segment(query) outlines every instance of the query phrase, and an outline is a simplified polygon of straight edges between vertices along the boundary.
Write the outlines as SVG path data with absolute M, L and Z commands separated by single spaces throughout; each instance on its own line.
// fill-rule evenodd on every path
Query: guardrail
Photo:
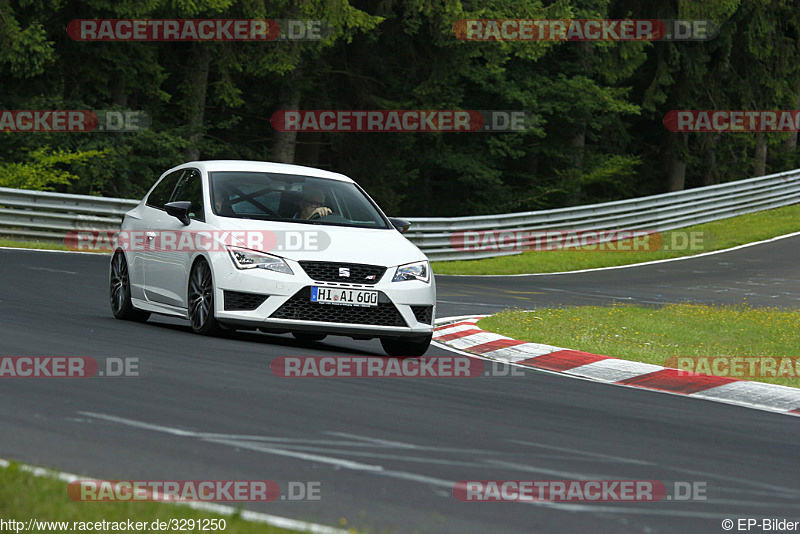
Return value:
M 66 233 L 77 230 L 91 230 L 114 231 L 119 230 L 123 214 L 137 205 L 139 201 L 135 200 L 66 194 L 5 188 L 0 188 L 0 235 L 30 238 L 37 240 L 63 242 Z
M 665 231 L 800 202 L 800 169 L 771 175 L 693 189 L 613 202 L 566 208 L 497 215 L 447 218 L 407 218 L 413 223 L 407 235 L 431 260 L 438 261 L 473 259 L 516 254 L 521 252 L 505 250 L 467 250 L 462 246 L 453 247 L 453 236 L 463 236 L 465 232 L 484 232 L 492 230 L 515 232 L 630 230 Z M 123 213 L 138 205 L 138 200 L 111 198 L 0 188 L 0 235 L 61 242 L 68 232 L 80 230 L 118 231 Z
M 413 224 L 407 235 L 430 259 L 438 261 L 467 260 L 516 254 L 520 251 L 486 250 L 465 250 L 453 247 L 453 237 L 465 232 L 483 232 L 491 230 L 507 230 L 511 232 L 566 230 L 573 231 L 630 230 L 665 231 L 800 202 L 800 169 L 777 174 L 675 192 L 619 201 L 575 207 L 498 215 L 446 218 L 410 218 Z

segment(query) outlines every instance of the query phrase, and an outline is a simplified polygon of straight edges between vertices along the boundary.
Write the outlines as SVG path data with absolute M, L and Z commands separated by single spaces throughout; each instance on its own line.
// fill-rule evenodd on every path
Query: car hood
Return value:
M 221 227 L 224 231 L 257 232 L 264 234 L 264 246 L 252 246 L 251 248 L 297 261 L 319 261 L 342 262 L 390 266 L 400 265 L 426 259 L 423 253 L 412 243 L 395 229 L 373 229 L 268 221 L 258 221 L 250 219 L 227 219 Z

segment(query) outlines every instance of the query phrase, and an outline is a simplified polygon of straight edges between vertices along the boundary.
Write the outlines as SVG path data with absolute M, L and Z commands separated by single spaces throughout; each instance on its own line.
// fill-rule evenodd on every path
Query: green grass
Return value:
M 631 264 L 684 256 L 723 249 L 800 231 L 800 204 L 788 206 L 697 225 L 663 233 L 661 242 L 667 245 L 676 244 L 675 250 L 645 250 L 644 246 L 631 247 L 639 250 L 587 250 L 573 249 L 528 251 L 518 255 L 465 261 L 434 262 L 431 267 L 436 274 L 493 275 L 560 272 Z M 693 232 L 697 239 L 694 246 L 680 247 L 684 243 L 682 235 Z M 655 238 L 651 243 L 651 249 L 659 244 Z
M 54 250 L 60 250 L 65 251 L 69 249 L 62 243 L 57 243 L 37 241 L 32 241 L 8 239 L 0 239 L 0 247 L 20 248 Z
M 609 307 L 571 307 L 528 311 L 508 310 L 479 321 L 480 328 L 521 340 L 551 345 L 629 360 L 676 368 L 676 364 L 668 358 L 687 357 L 741 357 L 776 358 L 777 363 L 786 358 L 792 358 L 791 377 L 776 377 L 750 378 L 741 375 L 746 371 L 735 372 L 735 377 L 800 388 L 800 379 L 794 375 L 799 369 L 795 362 L 800 361 L 800 310 L 772 308 L 756 308 L 746 305 L 720 307 L 690 304 L 673 304 L 657 309 L 620 305 Z M 774 374 L 768 368 L 760 374 Z M 711 371 L 704 374 L 724 374 Z
M 129 519 L 134 522 L 147 522 L 192 519 L 196 520 L 225 519 L 227 528 L 216 531 L 227 534 L 238 533 L 247 534 L 251 533 L 284 534 L 298 531 L 277 528 L 265 524 L 246 521 L 237 515 L 227 516 L 199 511 L 180 505 L 152 502 L 83 502 L 70 500 L 67 493 L 67 483 L 55 478 L 35 476 L 21 468 L 13 463 L 7 468 L 0 467 L 0 519 L 21 521 L 27 524 L 29 519 L 36 519 L 42 521 L 66 521 L 70 523 L 70 530 L 73 522 L 125 522 Z M 55 527 L 56 532 L 62 530 Z M 346 521 L 342 520 L 344 526 Z

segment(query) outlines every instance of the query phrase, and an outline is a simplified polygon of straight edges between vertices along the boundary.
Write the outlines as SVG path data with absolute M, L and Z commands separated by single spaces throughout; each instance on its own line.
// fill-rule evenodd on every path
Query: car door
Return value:
M 153 224 L 153 220 L 165 214 L 163 206 L 168 203 L 184 171 L 182 169 L 168 174 L 161 179 L 146 197 L 142 218 L 132 222 L 129 229 L 131 234 L 127 237 L 130 250 L 130 255 L 132 296 L 136 298 L 148 300 L 146 284 L 147 274 L 145 266 L 148 248 L 155 243 L 148 235 L 148 228 Z
M 148 228 L 148 238 L 152 238 L 155 245 L 152 250 L 147 251 L 145 261 L 147 298 L 152 301 L 182 308 L 187 308 L 187 295 L 188 279 L 192 259 L 198 248 L 197 233 L 208 230 L 205 220 L 205 197 L 201 173 L 196 169 L 186 169 L 180 178 L 169 202 L 186 201 L 191 202 L 190 225 L 185 225 L 175 217 L 161 211 L 152 219 Z

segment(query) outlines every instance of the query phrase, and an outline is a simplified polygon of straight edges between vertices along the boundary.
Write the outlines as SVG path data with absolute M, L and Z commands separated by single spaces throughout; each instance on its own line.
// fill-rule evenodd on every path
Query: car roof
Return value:
M 345 175 L 320 169 L 298 165 L 270 162 L 239 160 L 210 160 L 206 161 L 194 161 L 185 163 L 176 167 L 170 171 L 188 167 L 196 168 L 207 173 L 210 172 L 258 172 L 307 176 L 331 179 L 340 181 L 353 182 L 353 180 Z

